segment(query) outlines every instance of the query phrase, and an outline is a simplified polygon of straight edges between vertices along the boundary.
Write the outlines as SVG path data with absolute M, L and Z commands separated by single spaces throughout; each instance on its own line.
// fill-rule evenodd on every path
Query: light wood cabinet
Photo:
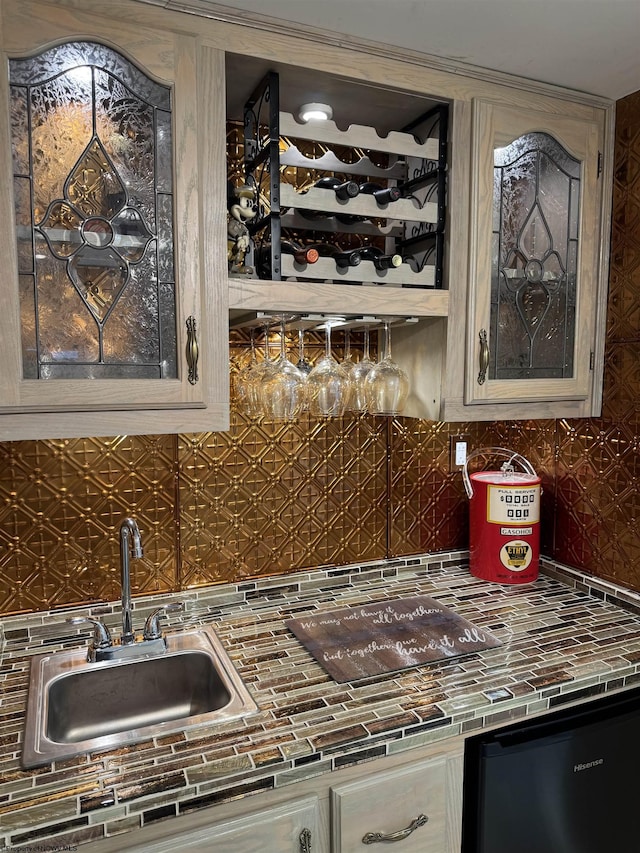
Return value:
M 132 2 L 138 24 L 107 13 L 103 4 L 60 5 L 10 1 L 2 4 L 2 46 L 4 62 L 0 84 L 1 180 L 0 207 L 5 225 L 0 235 L 0 250 L 5 261 L 5 281 L 0 298 L 0 440 L 138 433 L 159 433 L 225 429 L 228 424 L 228 359 L 226 265 L 221 250 L 225 234 L 224 105 L 220 82 L 224 76 L 223 52 L 201 45 L 195 35 L 157 28 L 155 11 Z M 15 224 L 14 201 L 27 177 L 8 180 L 13 171 L 9 116 L 17 113 L 15 101 L 10 101 L 7 60 L 34 56 L 54 46 L 52 65 L 62 53 L 64 44 L 77 41 L 107 45 L 170 93 L 173 142 L 164 198 L 172 198 L 172 210 L 166 218 L 174 227 L 172 267 L 158 286 L 158 309 L 148 310 L 143 295 L 129 299 L 142 260 L 155 251 L 148 274 L 160 282 L 161 248 L 169 240 L 159 215 L 151 210 L 144 227 L 148 242 L 129 265 L 112 235 L 114 218 L 87 215 L 69 194 L 70 179 L 64 184 L 65 197 L 57 207 L 68 206 L 79 227 L 66 233 L 71 243 L 54 245 L 52 260 L 41 261 L 30 243 L 57 233 L 48 224 L 54 204 L 43 214 L 27 203 L 34 226 Z M 106 264 L 129 272 L 121 293 L 111 281 L 103 313 L 120 310 L 128 336 L 137 340 L 134 354 L 123 357 L 122 376 L 93 377 L 91 367 L 83 369 L 82 378 L 69 378 L 73 363 L 57 378 L 45 378 L 47 371 L 28 370 L 24 365 L 31 343 L 24 344 L 24 282 L 33 277 L 37 294 L 56 278 L 41 268 L 76 264 L 74 275 L 83 277 L 77 295 L 69 283 L 68 288 L 79 309 L 77 321 L 65 317 L 61 363 L 70 361 L 75 334 L 79 340 L 87 328 L 92 344 L 102 319 L 82 295 L 91 261 L 91 247 L 83 215 L 110 232 L 96 239 L 112 240 Z M 136 366 L 154 326 L 163 327 L 162 299 L 175 303 L 175 317 L 166 336 L 173 345 L 175 368 L 165 377 L 161 344 L 159 369 L 142 379 Z M 91 135 L 97 151 L 102 152 L 99 119 L 73 137 L 71 117 L 70 141 L 77 149 L 79 167 L 84 165 L 80 148 Z M 131 212 L 137 196 L 122 186 L 118 205 Z M 95 345 L 91 356 L 100 370 L 104 351 Z M 85 243 L 75 262 L 72 243 Z M 107 270 L 96 267 L 93 287 Z M 123 97 L 135 100 L 134 94 L 122 83 Z M 176 295 L 164 296 L 174 278 Z M 71 110 L 74 103 L 70 95 L 62 109 Z M 161 170 L 157 162 L 148 171 L 156 175 Z M 36 151 L 24 160 L 36 161 Z M 113 87 L 121 84 L 114 72 Z M 18 239 L 26 250 L 17 252 Z
M 446 760 L 444 757 L 414 764 L 407 768 L 376 774 L 365 779 L 331 789 L 333 853 L 351 853 L 367 849 L 370 844 L 402 842 L 401 849 L 407 853 L 442 853 L 445 849 L 446 827 Z
M 192 853 L 257 853 L 354 853 L 376 848 L 376 838 L 365 844 L 361 839 L 369 833 L 391 835 L 417 824 L 414 831 L 406 833 L 397 849 L 425 853 L 460 853 L 462 824 L 463 737 L 457 736 L 373 761 L 301 779 L 290 785 L 193 812 L 146 826 L 130 835 L 119 835 L 91 843 L 91 849 L 97 853 L 175 853 L 182 850 Z M 381 839 L 378 843 L 386 848 L 389 842 Z M 428 820 L 417 820 L 423 814 Z
M 583 416 L 598 414 L 602 364 L 599 341 L 606 288 L 605 271 L 600 269 L 601 255 L 606 253 L 606 237 L 602 232 L 604 126 L 596 121 L 563 115 L 560 103 L 554 110 L 518 107 L 476 98 L 472 107 L 472 134 L 471 217 L 465 365 L 464 410 L 470 420 L 502 417 L 505 410 L 508 417 Z
M 467 257 L 468 271 L 458 279 L 449 276 L 449 303 L 446 323 L 422 322 L 418 327 L 399 329 L 393 350 L 410 374 L 414 390 L 406 414 L 450 421 L 466 421 L 597 416 L 601 412 L 609 249 L 612 141 L 611 109 L 573 109 L 580 105 L 531 93 L 526 104 L 512 102 L 506 92 L 494 92 L 491 98 L 472 98 L 455 109 L 454 166 L 468 183 L 467 230 L 463 223 L 450 228 L 449 255 L 456 250 Z M 546 187 L 537 198 L 523 199 L 522 176 L 518 174 L 502 189 L 507 215 L 518 221 L 517 246 L 498 273 L 500 216 L 494 190 L 494 153 L 519 139 L 544 134 L 573 162 L 581 185 L 564 212 Z M 549 210 L 558 220 L 563 216 L 573 268 L 566 264 L 547 233 Z M 550 369 L 528 369 L 530 356 L 546 365 L 554 349 L 560 352 L 561 365 Z M 496 351 L 506 338 L 510 351 L 501 361 L 508 369 L 496 370 Z M 507 277 L 508 305 L 500 304 L 499 276 Z M 566 184 L 569 178 L 548 159 L 542 167 L 557 173 Z M 457 159 L 462 146 L 471 153 L 466 164 Z M 516 286 L 530 277 L 535 287 L 528 289 Z M 526 240 L 535 246 L 537 229 L 538 248 L 527 255 Z M 564 314 L 555 300 L 560 292 L 565 299 Z M 453 215 L 465 213 L 452 202 Z M 434 345 L 446 338 L 446 343 L 434 352 Z
M 155 841 L 153 845 L 154 853 L 209 853 L 214 850 L 218 853 L 255 853 L 258 849 L 263 853 L 329 853 L 322 843 L 319 831 L 319 816 L 318 799 L 314 797 L 294 800 L 268 809 L 249 812 L 243 816 L 217 822 L 197 829 L 187 830 L 162 840 Z M 118 848 L 129 853 L 143 853 L 150 849 L 146 841 L 141 844 Z
M 21 362 L 19 298 L 12 186 L 7 179 L 0 184 L 0 208 L 6 224 L 0 236 L 0 247 L 10 275 L 0 295 L 0 440 L 126 433 L 189 432 L 227 428 L 229 413 L 228 319 L 253 312 L 335 314 L 351 317 L 412 318 L 416 321 L 393 330 L 393 356 L 409 373 L 411 389 L 405 415 L 447 421 L 597 416 L 601 408 L 612 174 L 613 102 L 491 72 L 464 68 L 459 64 L 386 50 L 383 55 L 368 45 L 288 26 L 266 27 L 259 20 L 216 9 L 215 15 L 197 0 L 175 3 L 113 0 L 106 16 L 103 2 L 4 0 L 1 11 L 3 59 L 26 56 L 73 38 L 93 39 L 114 46 L 156 80 L 170 86 L 176 112 L 174 129 L 178 379 L 26 379 Z M 244 99 L 267 71 L 276 68 L 281 77 L 281 114 L 295 114 L 295 99 L 310 83 L 329 100 L 348 98 L 345 121 L 337 122 L 337 139 L 349 139 L 348 125 L 376 128 L 377 146 L 398 153 L 390 134 L 417 105 L 447 104 L 449 109 L 445 238 L 441 288 L 405 286 L 405 280 L 370 286 L 312 281 L 265 281 L 228 275 L 225 126 L 234 87 L 245 85 Z M 549 133 L 579 162 L 582 173 L 573 373 L 570 377 L 510 380 L 491 377 L 478 384 L 481 329 L 491 341 L 491 191 L 494 148 L 528 131 Z M 192 316 L 198 328 L 199 381 L 189 383 L 187 321 Z M 0 169 L 11 176 L 11 150 L 8 122 L 0 122 Z M 4 70 L 0 86 L 0 109 L 9 116 L 8 81 Z M 286 118 L 290 132 L 303 133 L 295 119 Z

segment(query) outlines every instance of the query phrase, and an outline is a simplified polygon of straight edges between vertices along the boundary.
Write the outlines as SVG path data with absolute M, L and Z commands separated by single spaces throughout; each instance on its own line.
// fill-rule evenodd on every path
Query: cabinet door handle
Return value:
M 300 853 L 311 853 L 311 832 L 308 828 L 304 828 L 301 832 L 299 838 L 300 849 Z
M 486 329 L 481 329 L 479 333 L 480 348 L 479 355 L 479 372 L 477 380 L 478 384 L 481 385 L 485 382 L 487 369 L 488 368 L 490 355 Z
M 412 821 L 406 828 L 390 834 L 376 833 L 366 833 L 362 839 L 362 844 L 371 844 L 380 842 L 385 843 L 389 843 L 403 840 L 411 834 L 417 829 L 427 823 L 428 817 L 421 813 L 417 818 Z
M 197 339 L 196 319 L 191 315 L 186 321 L 187 333 L 186 356 L 189 370 L 188 375 L 188 380 L 193 386 L 197 383 L 199 378 L 198 373 L 198 369 L 199 349 Z

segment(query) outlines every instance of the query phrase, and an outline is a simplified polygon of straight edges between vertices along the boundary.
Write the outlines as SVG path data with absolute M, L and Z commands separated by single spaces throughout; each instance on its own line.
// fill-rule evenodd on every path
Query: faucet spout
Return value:
M 130 557 L 138 559 L 142 557 L 143 553 L 140 532 L 136 521 L 132 518 L 124 518 L 120 526 L 120 552 L 121 574 L 122 616 L 122 626 L 121 645 L 129 645 L 135 642 L 135 635 L 132 625 L 132 613 L 130 567 Z

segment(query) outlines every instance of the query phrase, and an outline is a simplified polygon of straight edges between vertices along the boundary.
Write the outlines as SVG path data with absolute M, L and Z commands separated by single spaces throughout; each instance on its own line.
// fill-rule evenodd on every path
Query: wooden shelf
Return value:
M 337 270 L 335 262 L 331 257 L 322 257 L 314 264 L 301 264 L 296 262 L 293 256 L 283 254 L 281 258 L 281 277 L 288 280 L 313 279 L 321 284 L 345 282 L 379 287 L 401 287 L 405 285 L 426 288 L 433 288 L 435 279 L 435 271 L 433 266 L 426 265 L 420 272 L 414 272 L 408 263 L 404 263 L 399 267 L 378 271 L 371 260 L 363 260 L 359 265 Z
M 389 132 L 387 136 L 381 137 L 374 128 L 360 125 L 351 125 L 344 131 L 339 129 L 334 121 L 310 121 L 303 124 L 296 121 L 290 113 L 279 113 L 280 136 L 290 137 L 343 146 L 350 148 L 361 148 L 405 156 L 423 158 L 437 161 L 439 156 L 439 139 L 428 139 L 425 143 L 421 143 L 411 134 L 393 131 Z
M 280 206 L 301 209 L 324 211 L 330 214 L 340 213 L 365 216 L 370 219 L 384 219 L 437 224 L 438 216 L 438 205 L 434 202 L 428 202 L 422 205 L 413 199 L 401 199 L 384 206 L 378 205 L 372 196 L 361 194 L 346 201 L 339 200 L 333 191 L 314 187 L 303 193 L 298 193 L 290 184 L 280 184 Z
M 276 282 L 242 277 L 230 277 L 229 282 L 229 307 L 231 311 L 249 311 L 253 310 L 331 313 L 341 314 L 419 317 L 444 317 L 448 316 L 449 300 L 449 291 L 436 289 L 386 287 L 351 284 L 334 284 L 311 282 Z

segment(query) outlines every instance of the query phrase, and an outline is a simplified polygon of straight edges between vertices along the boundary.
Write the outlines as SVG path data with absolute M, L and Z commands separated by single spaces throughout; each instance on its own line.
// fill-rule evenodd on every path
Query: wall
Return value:
M 554 554 L 557 558 L 634 589 L 640 589 L 640 542 L 637 525 L 640 509 L 638 448 L 640 444 L 640 245 L 640 91 L 617 102 L 617 113 L 610 284 L 609 294 L 604 404 L 602 418 L 582 421 L 559 421 L 556 426 L 557 459 L 554 486 L 557 508 Z
M 119 597 L 118 524 L 124 515 L 135 515 L 143 533 L 146 556 L 132 564 L 134 593 L 158 592 L 312 567 L 467 546 L 467 503 L 459 474 L 448 472 L 448 435 L 467 431 L 472 446 L 503 445 L 523 452 L 544 475 L 543 549 L 550 556 L 635 589 L 640 589 L 640 542 L 635 528 L 640 502 L 636 475 L 640 428 L 637 405 L 640 378 L 640 92 L 619 102 L 604 410 L 601 419 L 470 424 L 466 425 L 355 416 L 320 422 L 304 418 L 294 425 L 251 423 L 234 410 L 229 433 L 0 443 L 0 613 L 36 610 L 86 600 L 115 599 Z M 234 339 L 231 354 L 234 369 L 247 359 L 246 341 Z

